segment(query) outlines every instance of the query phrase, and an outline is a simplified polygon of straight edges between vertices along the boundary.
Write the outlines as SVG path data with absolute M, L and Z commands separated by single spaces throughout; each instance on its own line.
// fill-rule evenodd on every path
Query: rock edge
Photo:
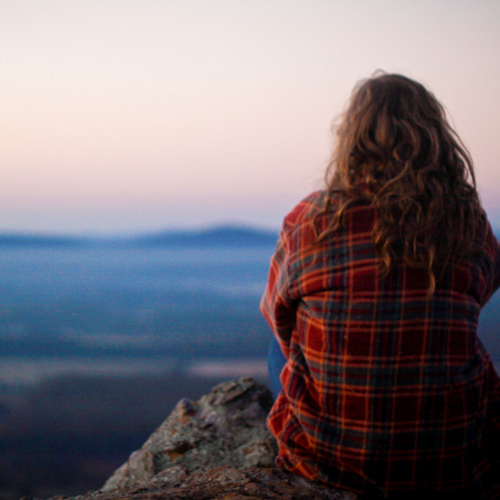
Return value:
M 72 498 L 76 500 L 109 500 L 113 499 L 154 500 L 207 500 L 211 499 L 230 500 L 284 499 L 309 500 L 357 500 L 356 494 L 331 488 L 273 468 L 277 450 L 275 439 L 267 429 L 266 419 L 273 402 L 272 396 L 268 388 L 251 378 L 243 378 L 217 385 L 212 391 L 195 402 L 185 398 L 178 403 L 170 415 L 153 433 L 139 450 L 132 453 L 129 458 L 106 482 L 102 489 Z M 61 500 L 66 497 L 58 496 L 51 500 Z

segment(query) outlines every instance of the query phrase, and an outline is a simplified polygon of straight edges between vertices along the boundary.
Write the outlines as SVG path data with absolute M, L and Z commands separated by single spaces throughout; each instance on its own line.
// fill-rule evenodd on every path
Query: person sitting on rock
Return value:
M 442 492 L 455 492 L 455 498 L 500 499 L 500 380 L 477 334 L 478 314 L 500 284 L 500 249 L 478 197 L 472 161 L 467 150 L 448 123 L 442 106 L 423 85 L 398 74 L 379 73 L 357 85 L 338 127 L 336 146 L 326 173 L 327 188 L 309 195 L 286 216 L 272 260 L 267 287 L 260 306 L 275 335 L 270 357 L 272 385 L 280 389 L 267 422 L 279 445 L 277 467 L 370 498 L 435 498 L 443 499 Z

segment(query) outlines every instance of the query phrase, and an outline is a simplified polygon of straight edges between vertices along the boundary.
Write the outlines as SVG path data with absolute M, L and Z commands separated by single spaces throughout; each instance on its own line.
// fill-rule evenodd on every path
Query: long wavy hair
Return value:
M 444 271 L 453 259 L 463 257 L 473 252 L 479 229 L 484 226 L 485 216 L 478 196 L 472 160 L 466 148 L 449 124 L 443 107 L 423 85 L 401 75 L 377 72 L 374 77 L 360 82 L 354 90 L 348 107 L 336 131 L 337 143 L 326 173 L 327 199 L 324 212 L 329 211 L 334 198 L 339 201 L 327 229 L 318 234 L 319 240 L 340 227 L 346 210 L 356 204 L 369 204 L 377 209 L 378 215 L 373 228 L 373 238 L 384 276 L 388 274 L 395 262 L 402 261 L 411 267 L 426 270 L 428 274 L 428 297 L 434 293 L 438 271 Z

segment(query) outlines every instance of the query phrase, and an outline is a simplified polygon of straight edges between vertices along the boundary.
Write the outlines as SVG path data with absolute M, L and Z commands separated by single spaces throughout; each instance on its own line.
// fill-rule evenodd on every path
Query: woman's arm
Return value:
M 266 289 L 261 301 L 260 308 L 262 313 L 269 324 L 273 332 L 279 343 L 284 354 L 288 359 L 290 339 L 295 326 L 297 301 L 290 297 L 289 293 L 290 279 L 290 270 L 291 262 L 289 232 L 286 221 L 284 224 L 277 243 L 275 252 L 271 259 L 268 281 Z

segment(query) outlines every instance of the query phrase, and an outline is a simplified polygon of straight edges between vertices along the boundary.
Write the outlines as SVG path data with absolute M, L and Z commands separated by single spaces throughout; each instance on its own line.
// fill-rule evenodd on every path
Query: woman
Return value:
M 478 314 L 500 284 L 500 247 L 491 230 L 477 195 L 472 162 L 464 146 L 447 122 L 443 108 L 421 84 L 399 75 L 380 74 L 359 84 L 337 131 L 337 145 L 327 172 L 327 190 L 312 193 L 286 216 L 271 266 L 268 285 L 260 307 L 272 328 L 286 361 L 281 376 L 282 387 L 267 422 L 279 445 L 278 467 L 318 481 L 374 498 L 430 498 L 435 491 L 467 492 L 469 498 L 500 498 L 500 381 L 477 335 Z

